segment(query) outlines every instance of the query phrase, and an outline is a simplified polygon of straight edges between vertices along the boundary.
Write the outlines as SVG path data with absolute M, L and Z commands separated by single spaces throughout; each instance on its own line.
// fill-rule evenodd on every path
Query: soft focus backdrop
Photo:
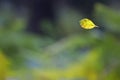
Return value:
M 0 80 L 120 80 L 120 9 L 119 0 L 0 0 Z M 83 18 L 89 18 L 94 21 L 95 24 L 99 26 L 99 28 L 95 28 L 91 30 L 85 30 L 80 27 L 79 22 Z

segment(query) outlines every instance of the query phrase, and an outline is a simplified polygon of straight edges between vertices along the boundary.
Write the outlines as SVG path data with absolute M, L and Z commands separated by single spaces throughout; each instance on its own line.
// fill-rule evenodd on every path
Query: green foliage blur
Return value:
M 41 25 L 43 26 L 43 30 L 50 36 L 42 36 L 29 33 L 25 31 L 28 17 L 26 15 L 24 16 L 18 16 L 14 11 L 7 9 L 1 10 L 0 15 L 0 80 L 120 80 L 120 26 L 120 16 L 120 12 L 110 8 L 110 7 L 103 5 L 99 3 L 95 5 L 95 9 L 93 15 L 93 21 L 100 27 L 90 30 L 85 30 L 81 28 L 79 24 L 79 20 L 85 17 L 85 15 L 79 13 L 73 9 L 67 8 L 63 9 L 61 12 L 60 11 L 58 17 L 57 24 L 55 27 L 50 20 L 44 20 Z

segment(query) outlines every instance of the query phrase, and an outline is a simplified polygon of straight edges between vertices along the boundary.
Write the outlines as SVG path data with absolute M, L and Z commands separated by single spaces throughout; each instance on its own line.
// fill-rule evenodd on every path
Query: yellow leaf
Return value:
M 95 25 L 90 19 L 85 18 L 81 20 L 80 21 L 80 26 L 85 29 L 93 29 L 95 27 L 99 27 Z

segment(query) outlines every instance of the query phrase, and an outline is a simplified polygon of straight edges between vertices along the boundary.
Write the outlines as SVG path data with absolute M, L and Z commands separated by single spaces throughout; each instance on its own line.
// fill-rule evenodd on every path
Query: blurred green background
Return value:
M 39 23 L 40 29 L 45 33 L 38 33 L 40 34 L 30 31 L 25 30 L 29 27 L 28 24 L 30 17 L 30 9 L 26 8 L 23 6 L 22 10 L 17 9 L 16 11 L 12 5 L 13 4 L 7 4 L 1 3 L 0 12 L 0 80 L 120 80 L 120 11 L 117 4 L 119 2 L 115 1 L 114 0 L 112 5 L 112 1 L 108 6 L 107 4 L 97 3 L 92 4 L 93 8 L 92 12 L 90 14 L 92 15 L 89 15 L 89 13 L 84 14 L 81 9 L 76 9 L 72 7 L 66 5 L 62 6 L 63 4 L 59 5 L 59 8 L 55 9 L 55 13 L 56 17 L 54 24 L 52 20 L 43 17 L 41 22 L 40 20 Z M 95 22 L 95 24 L 99 26 L 99 28 L 95 28 L 91 30 L 85 30 L 81 28 L 79 24 L 79 20 L 86 17 L 87 17 L 89 18 Z M 86 8 L 89 10 L 89 7 Z M 87 4 L 85 5 L 83 6 L 87 6 Z M 56 8 L 56 6 L 53 7 Z M 44 6 L 43 9 L 44 11 Z

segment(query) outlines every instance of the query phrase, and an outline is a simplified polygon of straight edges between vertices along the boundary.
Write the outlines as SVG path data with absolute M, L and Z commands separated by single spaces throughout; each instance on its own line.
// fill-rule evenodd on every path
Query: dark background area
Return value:
M 57 15 L 56 12 L 56 8 L 58 11 L 59 7 L 63 6 L 63 9 L 66 5 L 69 6 L 71 8 L 73 8 L 78 11 L 85 15 L 87 17 L 92 19 L 93 18 L 92 14 L 94 9 L 94 5 L 97 3 L 102 3 L 106 5 L 111 5 L 113 1 L 114 0 L 1 0 L 1 3 L 8 3 L 12 5 L 13 5 L 14 8 L 19 11 L 20 9 L 24 7 L 28 9 L 29 11 L 29 18 L 27 30 L 28 31 L 43 35 L 44 34 L 46 33 L 43 31 L 41 26 L 40 25 L 40 24 L 43 19 L 47 19 L 51 21 L 52 21 L 52 22 L 55 26 L 57 18 L 56 15 Z M 118 1 L 114 1 L 114 3 L 116 2 Z

